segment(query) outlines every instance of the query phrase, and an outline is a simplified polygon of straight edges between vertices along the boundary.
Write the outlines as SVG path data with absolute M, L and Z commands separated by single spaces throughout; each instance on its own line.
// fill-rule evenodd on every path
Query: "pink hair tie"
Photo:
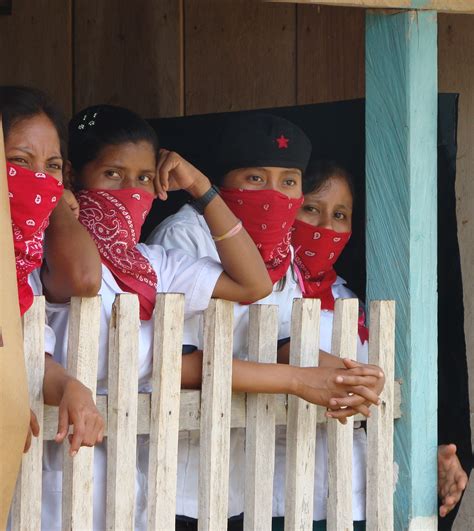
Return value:
M 242 221 L 239 221 L 236 225 L 223 235 L 221 236 L 212 236 L 212 239 L 216 242 L 224 240 L 232 237 L 239 233 L 242 228 Z

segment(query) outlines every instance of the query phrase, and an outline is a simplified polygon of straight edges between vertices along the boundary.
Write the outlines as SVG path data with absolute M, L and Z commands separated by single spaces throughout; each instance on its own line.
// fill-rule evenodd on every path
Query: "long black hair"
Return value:
M 118 145 L 126 143 L 137 143 L 143 141 L 150 143 L 158 158 L 159 146 L 157 134 L 151 126 L 137 114 L 125 108 L 111 105 L 97 105 L 86 108 L 75 115 L 69 123 L 69 142 L 68 147 L 69 157 L 76 180 L 86 164 L 96 159 L 104 148 L 110 145 Z M 74 187 L 79 190 L 81 182 L 74 182 Z
M 12 127 L 16 124 L 21 121 L 38 115 L 43 114 L 51 121 L 57 132 L 60 141 L 61 155 L 63 159 L 67 159 L 67 133 L 66 122 L 63 113 L 51 100 L 45 93 L 37 89 L 24 86 L 0 86 L 0 113 L 2 116 L 2 122 L 4 137 L 7 138 Z

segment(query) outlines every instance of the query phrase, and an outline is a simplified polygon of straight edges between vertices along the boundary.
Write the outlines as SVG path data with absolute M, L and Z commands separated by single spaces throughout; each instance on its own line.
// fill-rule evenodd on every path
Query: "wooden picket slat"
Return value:
M 244 530 L 249 531 L 256 529 L 262 531 L 266 530 L 270 531 L 272 527 L 272 510 L 275 443 L 275 395 L 267 394 L 248 394 L 247 399 L 246 452 L 245 509 Z M 249 311 L 249 360 L 264 363 L 275 363 L 277 359 L 278 329 L 278 307 L 267 305 L 251 305 Z
M 367 453 L 370 457 L 367 461 L 367 511 L 366 518 L 368 531 L 376 531 L 382 529 L 393 529 L 394 525 L 393 500 L 394 483 L 393 472 L 393 433 L 394 429 L 393 418 L 394 384 L 395 328 L 395 301 L 373 301 L 370 306 L 370 324 L 369 363 L 379 365 L 385 373 L 385 384 L 381 397 L 381 406 L 372 409 L 372 414 L 367 423 Z
M 317 410 L 316 406 L 294 396 L 288 396 L 288 403 L 286 466 L 285 511 L 285 531 L 312 530 L 313 522 L 313 501 Z M 304 367 L 319 365 L 320 299 L 295 299 L 293 303 L 291 330 L 290 364 Z
M 40 436 L 32 439 L 29 452 L 23 456 L 21 468 L 18 478 L 11 513 L 11 523 L 13 531 L 29 531 L 33 529 L 40 529 L 41 525 L 42 462 L 43 446 L 42 432 L 43 420 L 43 384 L 45 360 L 45 302 L 44 297 L 35 297 L 33 304 L 23 317 L 24 343 L 24 351 L 28 382 L 30 406 L 35 413 L 40 427 Z
M 204 314 L 204 341 L 201 408 L 200 453 L 198 531 L 213 531 L 227 528 L 230 433 L 233 329 L 233 303 L 221 300 L 212 300 Z
M 328 486 L 329 490 L 327 512 L 327 531 L 353 530 L 352 509 L 352 459 L 353 437 L 353 417 L 349 417 L 345 426 L 334 420 L 328 421 Z M 335 304 L 332 341 L 332 354 L 344 358 L 356 359 L 357 351 L 357 329 L 359 306 L 359 299 L 336 299 Z
M 132 529 L 134 525 L 137 429 L 138 371 L 139 339 L 139 330 L 140 326 L 138 296 L 130 294 L 121 294 L 116 297 L 113 307 L 109 327 L 108 399 L 107 469 L 106 528 L 111 531 L 120 528 Z
M 184 296 L 180 294 L 159 294 L 156 299 L 155 318 L 153 373 L 153 383 L 151 401 L 150 448 L 148 476 L 148 529 L 167 531 L 174 528 L 176 509 L 177 467 L 180 402 L 182 346 L 184 314 Z
M 97 370 L 99 347 L 99 335 L 101 302 L 99 297 L 81 299 L 72 297 L 70 310 L 69 323 L 68 357 L 67 368 L 68 372 L 92 390 L 95 399 L 97 383 Z M 92 529 L 93 462 L 93 448 L 82 448 L 74 458 L 69 457 L 69 446 L 67 441 L 64 445 L 62 506 L 62 531 L 71 531 L 87 529 Z

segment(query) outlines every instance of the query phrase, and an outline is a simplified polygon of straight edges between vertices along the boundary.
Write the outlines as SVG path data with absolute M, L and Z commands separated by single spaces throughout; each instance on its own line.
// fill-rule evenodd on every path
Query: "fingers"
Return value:
M 39 424 L 37 418 L 35 414 L 31 409 L 30 411 L 30 429 L 32 433 L 33 436 L 38 437 L 40 430 Z
M 348 408 L 354 411 L 354 414 L 361 414 L 367 418 L 371 416 L 371 413 L 368 405 L 359 396 L 355 401 L 353 397 L 349 397 L 346 399 L 336 399 L 334 398 L 330 400 L 330 406 L 331 410 L 336 411 L 341 409 L 345 410 Z
M 58 420 L 58 430 L 56 435 L 54 439 L 57 444 L 62 443 L 68 433 L 69 429 L 69 424 L 68 413 L 66 408 L 60 405 L 59 409 Z
M 328 409 L 324 415 L 328 418 L 335 419 L 339 421 L 343 424 L 347 424 L 347 418 L 352 416 L 356 414 L 355 410 L 351 408 L 346 408 L 337 410 Z
M 384 378 L 384 374 L 381 368 L 375 365 L 367 364 L 360 363 L 356 361 L 349 358 L 343 358 L 342 360 L 345 367 L 350 370 L 359 369 L 366 369 L 366 373 L 364 370 L 364 374 L 374 376 L 378 378 Z
M 167 199 L 168 179 L 168 175 L 165 165 L 168 159 L 170 152 L 164 149 L 160 149 L 156 171 L 157 173 L 154 183 L 156 195 L 163 201 Z

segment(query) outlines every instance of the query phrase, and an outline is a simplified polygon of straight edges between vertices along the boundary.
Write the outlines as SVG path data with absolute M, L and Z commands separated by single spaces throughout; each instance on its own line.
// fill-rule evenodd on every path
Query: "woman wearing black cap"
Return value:
M 302 297 L 301 288 L 293 267 L 293 251 L 291 245 L 290 230 L 298 210 L 303 202 L 301 182 L 311 151 L 310 141 L 298 127 L 284 119 L 268 114 L 237 115 L 229 119 L 223 132 L 217 152 L 218 177 L 213 180 L 220 188 L 221 197 L 243 224 L 259 249 L 274 287 L 273 293 L 258 302 L 279 305 L 279 359 L 281 363 L 270 365 L 248 362 L 248 305 L 236 305 L 234 312 L 233 390 L 247 392 L 286 393 L 295 394 L 311 402 L 326 406 L 334 392 L 349 393 L 351 388 L 335 383 L 338 376 L 350 377 L 354 375 L 361 385 L 367 385 L 363 392 L 370 402 L 376 404 L 383 384 L 383 375 L 379 368 L 371 366 L 347 371 L 341 363 L 325 353 L 320 352 L 320 363 L 324 365 L 331 357 L 333 366 L 302 369 L 286 365 L 288 358 L 292 299 Z M 217 259 L 215 244 L 200 214 L 186 204 L 178 213 L 166 219 L 149 237 L 148 243 L 158 243 L 169 249 L 180 248 L 197 257 L 210 256 Z M 180 433 L 177 512 L 178 516 L 177 528 L 190 528 L 193 524 L 188 518 L 197 519 L 199 444 L 199 434 L 195 432 Z M 231 436 L 229 515 L 238 519 L 230 525 L 240 526 L 239 516 L 243 511 L 245 430 L 233 429 Z M 195 336 L 193 343 L 187 346 L 188 355 L 183 358 L 183 386 L 192 388 L 200 386 L 202 357 L 202 319 L 198 316 L 187 324 L 187 337 Z M 354 413 L 352 408 L 328 414 L 337 418 Z M 361 405 L 358 410 L 368 415 L 368 408 Z M 276 485 L 276 497 L 282 489 L 282 485 Z M 364 374 L 373 375 L 366 380 Z

